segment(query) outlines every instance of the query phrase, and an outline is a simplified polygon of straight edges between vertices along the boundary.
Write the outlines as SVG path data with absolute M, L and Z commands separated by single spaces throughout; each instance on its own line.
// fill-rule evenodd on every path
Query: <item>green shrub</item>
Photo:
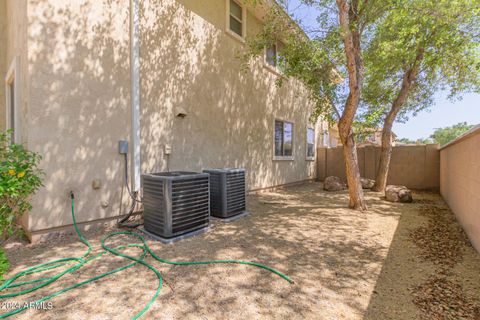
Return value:
M 0 248 L 0 283 L 3 279 L 3 276 L 7 271 L 9 267 L 9 262 L 2 248 Z
M 30 198 L 38 189 L 42 185 L 41 181 L 42 171 L 38 166 L 42 157 L 39 154 L 26 150 L 22 145 L 10 143 L 11 130 L 4 133 L 0 133 L 0 238 L 5 239 L 12 235 L 16 229 L 16 220 L 31 209 Z

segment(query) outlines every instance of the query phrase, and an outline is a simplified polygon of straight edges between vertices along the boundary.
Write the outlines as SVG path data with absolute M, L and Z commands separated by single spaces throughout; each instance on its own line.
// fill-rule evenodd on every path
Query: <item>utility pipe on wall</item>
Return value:
M 140 51 L 139 28 L 139 0 L 130 0 L 130 50 L 131 84 L 131 148 L 132 152 L 131 157 L 132 169 L 132 187 L 133 191 L 139 191 L 140 187 L 140 166 L 141 162 L 140 147 Z

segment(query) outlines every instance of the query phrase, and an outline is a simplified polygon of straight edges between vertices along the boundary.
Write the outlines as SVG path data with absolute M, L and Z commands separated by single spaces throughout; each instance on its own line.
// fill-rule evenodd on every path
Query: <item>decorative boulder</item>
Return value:
M 339 191 L 347 189 L 346 188 L 346 184 L 338 177 L 334 176 L 330 176 L 326 178 L 324 182 L 324 190 L 329 191 Z
M 375 184 L 375 180 L 365 178 L 361 178 L 361 182 L 363 190 L 364 189 L 369 189 L 373 188 L 374 184 Z
M 385 193 L 386 199 L 386 200 L 392 202 L 410 203 L 413 201 L 412 194 L 410 190 L 404 186 L 387 185 Z

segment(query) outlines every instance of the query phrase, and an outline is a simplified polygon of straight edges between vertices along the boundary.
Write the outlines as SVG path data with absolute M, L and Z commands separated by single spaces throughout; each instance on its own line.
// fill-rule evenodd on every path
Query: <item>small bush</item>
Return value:
M 0 283 L 3 279 L 3 276 L 7 271 L 9 267 L 9 262 L 2 248 L 0 248 Z
M 42 185 L 41 178 L 43 174 L 42 170 L 38 168 L 41 158 L 39 154 L 26 150 L 22 145 L 10 143 L 11 130 L 4 133 L 0 133 L 0 238 L 5 239 L 11 236 L 16 231 L 15 224 L 16 220 L 31 209 L 30 198 L 38 189 Z

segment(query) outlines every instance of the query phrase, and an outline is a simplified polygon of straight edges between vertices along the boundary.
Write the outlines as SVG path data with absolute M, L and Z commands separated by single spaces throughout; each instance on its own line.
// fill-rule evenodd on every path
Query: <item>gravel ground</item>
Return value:
M 242 265 L 172 266 L 161 264 L 149 257 L 145 259 L 160 270 L 165 280 L 161 293 L 144 317 L 150 319 L 456 319 L 479 319 L 480 293 L 480 257 L 466 240 L 465 236 L 439 195 L 430 193 L 416 193 L 414 204 L 394 204 L 383 201 L 378 193 L 367 192 L 370 209 L 366 214 L 345 209 L 348 197 L 347 192 L 325 193 L 320 183 L 307 184 L 249 196 L 248 208 L 252 215 L 230 223 L 215 222 L 210 232 L 170 245 L 165 245 L 152 241 L 147 242 L 160 257 L 173 260 L 240 259 L 264 263 L 285 273 L 295 280 L 293 285 L 264 270 Z M 139 312 L 154 294 L 157 284 L 156 276 L 144 266 L 139 265 L 54 298 L 51 310 L 29 310 L 13 318 L 19 319 L 127 319 Z M 10 276 L 30 265 L 67 256 L 81 256 L 86 249 L 73 235 L 36 245 L 7 244 L 6 250 L 11 263 Z M 107 254 L 74 273 L 28 296 L 29 301 L 125 264 L 124 260 Z M 100 240 L 105 233 L 115 230 L 97 230 L 86 234 L 96 251 L 101 251 Z M 25 300 L 16 299 L 0 300 L 3 308 L 8 302 L 21 303 Z M 139 254 L 133 247 L 127 251 L 134 256 Z

